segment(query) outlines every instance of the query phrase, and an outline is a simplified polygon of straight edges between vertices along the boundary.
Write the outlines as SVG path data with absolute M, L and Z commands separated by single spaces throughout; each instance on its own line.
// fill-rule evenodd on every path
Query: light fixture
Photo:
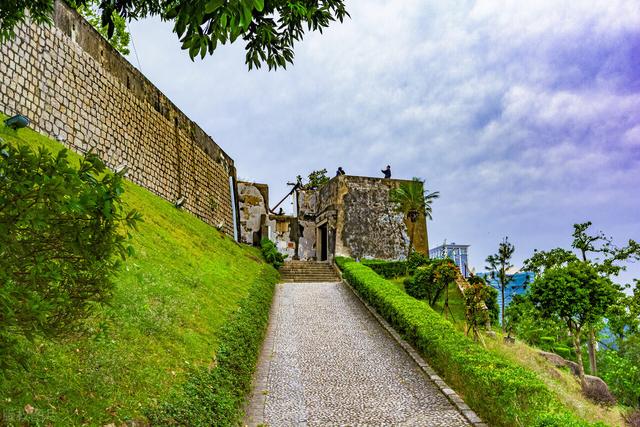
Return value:
M 125 164 L 127 163 L 122 163 L 115 168 L 115 173 L 117 174 L 121 174 L 122 176 L 126 176 L 128 172 L 128 166 Z
M 26 127 L 30 124 L 30 121 L 26 116 L 18 114 L 5 120 L 4 122 L 5 126 L 6 126 L 14 130 Z
M 181 196 L 174 202 L 174 206 L 177 208 L 181 208 L 184 204 L 186 202 L 186 198 L 185 196 Z

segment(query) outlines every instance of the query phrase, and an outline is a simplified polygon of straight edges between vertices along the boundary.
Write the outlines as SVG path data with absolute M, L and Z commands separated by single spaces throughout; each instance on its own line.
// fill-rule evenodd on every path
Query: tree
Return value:
M 328 169 L 324 168 L 320 170 L 315 170 L 308 174 L 308 182 L 304 185 L 302 175 L 298 175 L 296 179 L 300 187 L 301 188 L 307 190 L 315 190 L 320 188 L 330 181 L 330 179 L 327 175 L 327 170 Z
M 343 22 L 349 15 L 342 0 L 206 0 L 196 1 L 174 0 L 100 0 L 101 26 L 107 28 L 107 34 L 110 39 L 116 30 L 116 15 L 129 20 L 155 15 L 174 24 L 173 30 L 192 59 L 199 55 L 202 59 L 216 50 L 219 44 L 233 43 L 241 37 L 245 43 L 245 62 L 249 69 L 258 68 L 265 62 L 269 69 L 286 68 L 287 63 L 293 63 L 295 43 L 303 39 L 305 31 L 322 31 L 335 21 Z M 27 14 L 38 24 L 51 22 L 54 0 L 14 0 L 8 6 L 4 0 L 0 9 L 0 41 L 13 36 L 15 26 L 25 21 Z M 93 0 L 73 0 L 78 5 L 84 5 Z
M 0 364 L 9 360 L 13 350 L 12 344 L 25 337 L 31 339 L 36 336 L 55 337 L 74 331 L 80 321 L 86 317 L 94 304 L 108 301 L 113 287 L 111 276 L 119 267 L 118 254 L 122 260 L 133 252 L 127 241 L 131 238 L 127 230 L 135 227 L 141 217 L 135 210 L 125 211 L 122 202 L 124 172 L 109 173 L 100 159 L 94 154 L 88 153 L 76 167 L 70 163 L 66 149 L 54 155 L 42 148 L 36 152 L 25 146 L 1 145 L 0 150 L 0 258 L 0 341 L 4 343 L 0 350 Z
M 602 255 L 604 259 L 596 258 L 591 260 L 596 268 L 602 273 L 609 277 L 616 276 L 627 268 L 624 266 L 619 262 L 640 260 L 640 245 L 633 240 L 629 240 L 627 246 L 619 248 L 614 245 L 611 238 L 600 232 L 595 235 L 591 235 L 587 232 L 593 223 L 589 221 L 584 223 L 574 224 L 574 227 L 572 247 L 579 251 L 583 262 L 588 262 L 590 253 Z M 596 325 L 591 325 L 589 332 L 588 349 L 591 371 L 592 375 L 597 375 L 596 340 Z
M 487 300 L 491 300 L 491 296 L 495 290 L 487 284 L 485 280 L 478 276 L 472 276 L 467 279 L 469 285 L 465 290 L 464 294 L 466 325 L 467 323 L 466 334 L 473 331 L 474 340 L 477 342 L 480 336 L 479 331 L 490 319 L 490 315 L 489 310 L 486 304 Z
M 108 26 L 103 26 L 99 8 L 101 0 L 85 0 L 84 4 L 80 4 L 75 0 L 68 0 L 68 3 L 73 7 L 117 50 L 124 55 L 129 55 L 130 34 L 127 29 L 125 19 L 115 12 L 113 13 L 112 18 L 114 25 L 114 29 L 111 38 L 108 33 L 109 31 Z
M 573 252 L 560 248 L 556 248 L 549 251 L 542 251 L 534 250 L 534 255 L 527 259 L 523 263 L 523 271 L 528 271 L 532 272 L 536 275 L 540 275 L 547 269 L 555 267 L 565 266 L 570 262 L 578 261 L 577 257 Z
M 593 265 L 583 262 L 573 262 L 564 267 L 556 267 L 546 270 L 542 275 L 535 279 L 530 288 L 530 294 L 531 300 L 544 319 L 549 319 L 556 316 L 564 322 L 571 333 L 579 370 L 579 377 L 584 388 L 586 384 L 582 354 L 582 346 L 581 341 L 584 328 L 601 320 L 609 308 L 615 301 L 619 292 L 609 278 L 602 276 Z
M 408 219 L 411 224 L 411 229 L 409 234 L 408 257 L 412 254 L 416 225 L 419 218 L 432 219 L 432 204 L 435 199 L 439 198 L 439 191 L 429 192 L 424 190 L 424 181 L 419 178 L 414 177 L 412 181 L 408 182 L 402 182 L 398 187 L 391 190 L 389 197 L 390 202 L 395 205 L 395 211 L 402 214 Z
M 501 298 L 501 323 L 503 333 L 506 332 L 505 315 L 505 290 L 514 277 L 508 273 L 508 270 L 512 268 L 511 259 L 515 250 L 514 245 L 509 242 L 506 236 L 499 245 L 498 252 L 486 258 L 487 265 L 486 268 L 489 272 L 492 279 L 497 279 L 500 288 Z

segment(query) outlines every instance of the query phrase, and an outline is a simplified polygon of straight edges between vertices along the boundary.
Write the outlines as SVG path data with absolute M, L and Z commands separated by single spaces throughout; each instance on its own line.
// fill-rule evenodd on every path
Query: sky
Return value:
M 221 47 L 210 57 L 192 62 L 180 47 L 170 24 L 150 19 L 129 24 L 136 50 L 128 58 L 181 109 L 196 122 L 234 159 L 240 179 L 270 184 L 270 201 L 278 201 L 288 190 L 286 182 L 317 169 L 327 168 L 332 177 L 339 165 L 352 175 L 381 176 L 380 169 L 390 163 L 395 178 L 423 177 L 427 189 L 442 194 L 433 204 L 433 220 L 428 223 L 430 246 L 448 242 L 470 245 L 470 266 L 482 272 L 486 258 L 506 235 L 515 246 L 514 262 L 517 267 L 535 250 L 570 246 L 573 223 L 593 221 L 593 232 L 603 231 L 619 244 L 640 237 L 640 8 L 636 0 L 508 1 L 346 0 L 352 18 L 321 33 L 311 33 L 295 48 L 295 65 L 275 72 L 246 70 L 243 42 Z M 626 282 L 640 275 L 640 265 L 632 265 L 619 281 Z

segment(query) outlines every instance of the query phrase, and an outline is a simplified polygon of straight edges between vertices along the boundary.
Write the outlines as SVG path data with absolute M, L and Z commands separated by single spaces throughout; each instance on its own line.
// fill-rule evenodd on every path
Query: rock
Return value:
M 563 358 L 560 356 L 554 353 L 542 351 L 539 351 L 539 355 L 540 355 L 555 366 L 558 367 L 562 367 L 567 366 L 568 361 Z
M 493 339 L 495 339 L 497 336 L 495 331 L 491 330 L 487 330 L 485 333 L 487 336 Z
M 503 338 L 504 343 L 507 344 L 514 344 L 515 342 L 515 338 L 508 336 L 507 336 Z
M 578 376 L 579 376 L 579 366 L 576 362 L 565 360 L 565 362 L 566 366 L 570 369 L 573 375 Z
M 558 355 L 554 353 L 542 351 L 539 351 L 539 354 L 552 364 L 557 367 L 567 367 L 571 371 L 573 375 L 578 376 L 579 374 L 579 367 L 577 363 L 572 361 L 569 361 Z
M 614 405 L 617 401 L 610 391 L 606 383 L 599 377 L 589 375 L 585 375 L 585 381 L 586 383 L 583 387 L 583 393 L 586 397 L 595 402 L 606 405 Z

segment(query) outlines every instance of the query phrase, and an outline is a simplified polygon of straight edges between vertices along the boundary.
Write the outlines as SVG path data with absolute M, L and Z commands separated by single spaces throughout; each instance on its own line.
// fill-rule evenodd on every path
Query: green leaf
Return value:
M 255 9 L 261 12 L 264 10 L 264 0 L 254 0 Z
M 214 12 L 215 11 L 224 4 L 224 0 L 211 0 L 207 2 L 207 3 L 204 10 L 206 14 L 209 14 Z

